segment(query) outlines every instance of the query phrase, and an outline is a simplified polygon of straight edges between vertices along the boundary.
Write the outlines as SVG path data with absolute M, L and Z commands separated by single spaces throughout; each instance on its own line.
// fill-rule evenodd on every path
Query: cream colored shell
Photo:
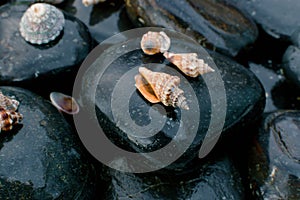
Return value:
M 213 69 L 206 64 L 203 59 L 198 59 L 196 53 L 185 53 L 177 54 L 168 52 L 164 52 L 164 57 L 179 68 L 182 72 L 188 76 L 192 77 L 196 77 L 203 74 L 211 72 L 214 72 L 214 69 Z
M 143 35 L 141 42 L 141 47 L 144 53 L 148 55 L 153 55 L 158 53 L 162 53 L 166 52 L 170 48 L 171 42 L 170 38 L 167 36 L 165 32 L 152 32 L 150 31 Z
M 167 106 L 179 107 L 186 110 L 189 110 L 183 90 L 178 87 L 181 79 L 177 76 L 172 76 L 168 74 L 160 72 L 154 72 L 144 67 L 139 67 L 139 74 L 135 76 L 135 80 L 136 84 L 135 85 L 137 88 L 146 99 L 152 103 L 156 103 L 161 102 Z

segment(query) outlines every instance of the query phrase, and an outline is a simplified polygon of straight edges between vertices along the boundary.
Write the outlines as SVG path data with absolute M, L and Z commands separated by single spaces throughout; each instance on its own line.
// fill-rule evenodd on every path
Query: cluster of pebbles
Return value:
M 300 137 L 300 88 L 300 52 L 299 5 L 298 0 L 281 1 L 211 0 L 196 1 L 168 0 L 47 0 L 43 1 L 25 0 L 9 0 L 0 2 L 0 84 L 0 103 L 0 199 L 216 199 L 300 199 L 299 183 L 300 177 L 300 147 L 297 142 Z M 178 160 L 161 170 L 145 174 L 130 174 L 110 169 L 90 156 L 80 141 L 70 115 L 85 112 L 85 106 L 78 103 L 71 96 L 74 80 L 81 64 L 95 46 L 108 37 L 119 32 L 141 26 L 165 27 L 164 32 L 152 27 L 140 37 L 141 48 L 127 53 L 115 59 L 109 66 L 99 80 L 87 84 L 87 91 L 97 85 L 94 103 L 99 123 L 108 138 L 116 145 L 126 150 L 140 153 L 152 162 L 160 162 L 146 155 L 164 147 L 174 138 L 180 144 L 186 142 L 185 136 L 195 129 L 197 133 L 191 145 Z M 131 97 L 129 105 L 130 120 L 137 125 L 146 127 L 151 121 L 149 111 L 155 102 L 165 105 L 165 113 L 157 113 L 164 116 L 166 123 L 157 134 L 148 138 L 131 138 L 120 129 L 112 114 L 112 92 L 123 75 L 135 67 L 140 67 L 131 84 L 137 86 Z M 207 157 L 199 159 L 198 154 L 207 132 L 222 123 L 224 124 L 219 142 Z M 197 109 L 191 106 L 191 96 L 182 85 L 184 81 L 188 82 L 199 104 L 199 127 L 194 127 L 194 119 L 189 119 L 186 125 L 181 123 L 182 112 L 194 113 Z M 185 34 L 204 47 L 210 56 L 199 55 L 199 46 L 181 38 L 175 31 Z M 158 63 L 173 68 L 186 79 L 180 80 L 179 76 L 168 74 L 165 69 L 158 66 L 150 68 L 148 63 Z M 225 96 L 220 95 L 221 88 L 215 77 L 219 73 L 224 85 Z M 213 111 L 221 114 L 225 110 L 226 116 L 225 121 L 219 116 L 212 116 Z M 120 157 L 118 164 L 126 166 L 127 161 Z M 179 128 L 183 130 L 183 137 L 176 137 Z M 226 108 L 219 105 L 226 100 Z M 133 133 L 135 127 L 128 127 Z M 219 98 L 213 100 L 212 95 Z

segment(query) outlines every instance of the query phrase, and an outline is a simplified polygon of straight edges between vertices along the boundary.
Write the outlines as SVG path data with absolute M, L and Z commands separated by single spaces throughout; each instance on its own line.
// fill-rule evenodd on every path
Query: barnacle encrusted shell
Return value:
M 214 72 L 214 69 L 213 69 L 206 64 L 203 59 L 198 59 L 196 53 L 184 53 L 178 54 L 167 52 L 166 52 L 162 55 L 172 63 L 177 66 L 180 70 L 188 76 L 192 77 L 196 77 L 203 74 L 210 72 Z
M 20 123 L 20 122 L 23 118 L 22 114 L 21 114 L 15 111 L 18 109 L 19 103 L 17 100 L 13 99 L 10 98 L 6 96 L 0 91 L 0 131 L 8 131 L 12 129 L 14 124 Z
M 105 2 L 107 0 L 82 0 L 82 3 L 86 6 L 95 5 L 101 2 Z
M 44 3 L 37 3 L 30 6 L 26 11 L 22 17 L 20 23 L 20 32 L 23 38 L 27 41 L 33 44 L 44 44 L 54 40 L 57 38 L 63 29 L 65 22 L 63 13 L 54 6 Z
M 141 47 L 145 54 L 152 55 L 159 53 L 163 53 L 167 51 L 170 48 L 171 42 L 170 38 L 167 36 L 165 32 L 152 32 L 150 31 L 143 35 L 141 42 Z
M 180 78 L 177 76 L 173 76 L 165 73 L 159 72 L 154 72 L 144 67 L 139 67 L 139 74 L 135 76 L 135 80 L 136 84 L 135 85 L 137 88 L 146 99 L 152 103 L 156 103 L 161 102 L 167 106 L 179 107 L 186 110 L 189 110 L 186 100 L 184 96 L 184 91 L 179 88 Z
M 53 105 L 58 109 L 66 113 L 71 115 L 76 114 L 79 112 L 79 106 L 73 97 L 66 95 L 62 93 L 56 92 L 52 92 L 50 95 L 50 99 Z

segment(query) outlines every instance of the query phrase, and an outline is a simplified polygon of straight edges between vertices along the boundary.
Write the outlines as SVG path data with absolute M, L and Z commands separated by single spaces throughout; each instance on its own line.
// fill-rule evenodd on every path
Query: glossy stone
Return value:
M 261 25 L 264 30 L 269 34 L 276 38 L 290 38 L 293 33 L 298 29 L 300 22 L 300 12 L 299 14 L 300 5 L 298 0 L 288 0 L 284 1 L 278 0 L 228 0 L 229 2 L 234 4 L 238 7 L 248 12 L 257 23 Z
M 283 57 L 283 67 L 285 74 L 286 77 L 295 84 L 299 87 L 300 87 L 300 66 L 299 68 L 300 62 L 300 50 L 298 47 L 294 46 L 289 46 L 285 53 Z
M 59 74 L 73 70 L 76 71 L 78 67 L 90 51 L 92 47 L 92 40 L 88 31 L 85 25 L 77 19 L 65 13 L 65 26 L 60 36 L 54 41 L 46 45 L 33 45 L 25 41 L 21 36 L 19 30 L 19 23 L 22 16 L 27 7 L 26 5 L 5 5 L 0 8 L 0 27 L 1 31 L 0 38 L 0 52 L 1 56 L 0 61 L 0 83 L 18 84 L 18 83 L 38 80 L 43 79 L 49 84 L 50 84 L 49 80 Z
M 201 44 L 206 47 L 213 49 L 217 48 L 221 52 L 234 56 L 243 48 L 256 40 L 258 33 L 256 26 L 249 17 L 239 10 L 233 5 L 228 4 L 224 1 L 220 1 L 206 0 L 202 1 L 192 0 L 176 0 L 172 1 L 164 0 L 129 0 L 125 2 L 128 14 L 133 23 L 137 25 L 148 26 L 157 26 L 172 29 L 186 34 L 192 37 Z
M 124 5 L 124 1 L 120 0 L 109 0 L 105 2 L 102 2 L 96 5 L 86 7 L 82 4 L 82 0 L 76 0 L 72 1 L 68 1 L 59 7 L 81 20 L 88 28 L 92 36 L 97 42 L 101 42 L 107 38 L 120 32 L 134 28 L 127 16 Z
M 300 111 L 278 111 L 266 117 L 260 129 L 259 134 L 254 139 L 252 143 L 252 147 L 249 153 L 249 174 L 250 188 L 252 191 L 252 195 L 257 199 L 291 199 L 295 200 L 300 198 L 300 167 L 299 163 L 300 159 L 300 147 L 298 142 L 300 138 Z
M 161 55 L 153 56 L 147 56 L 140 50 L 136 50 L 125 53 L 120 56 L 115 56 L 116 52 L 126 49 L 126 45 L 115 50 L 106 52 L 106 58 L 109 59 L 109 55 L 113 54 L 114 61 L 106 68 L 101 68 L 101 62 L 96 65 L 99 70 L 106 70 L 100 75 L 96 72 L 91 75 L 95 77 L 89 77 L 84 86 L 84 98 L 88 98 L 88 102 L 95 102 L 96 110 L 99 123 L 105 133 L 116 145 L 128 150 L 136 152 L 147 152 L 157 150 L 168 144 L 177 133 L 181 123 L 182 112 L 180 110 L 166 107 L 164 112 L 158 111 L 158 115 L 163 119 L 156 122 L 158 126 L 162 125 L 161 130 L 156 135 L 145 138 L 132 138 L 120 129 L 125 127 L 131 133 L 137 133 L 150 123 L 151 125 L 151 118 L 148 112 L 152 105 L 144 99 L 134 87 L 134 74 L 126 75 L 127 71 L 131 73 L 134 68 L 146 64 L 155 64 L 147 66 L 152 70 L 166 72 L 170 66 L 179 75 L 179 71 Z M 245 127 L 259 116 L 263 112 L 265 101 L 265 93 L 261 85 L 253 74 L 247 69 L 228 58 L 216 53 L 210 52 L 212 58 L 202 57 L 212 67 L 212 59 L 218 68 L 221 78 L 220 82 L 213 73 L 208 74 L 195 78 L 184 77 L 187 79 L 181 79 L 181 87 L 185 92 L 191 111 L 188 115 L 194 114 L 199 107 L 200 111 L 194 117 L 187 121 L 189 127 L 183 128 L 185 130 L 183 134 L 197 132 L 196 136 L 192 143 L 180 159 L 176 162 L 171 164 L 168 169 L 176 170 L 180 172 L 185 172 L 184 168 L 192 165 L 190 161 L 196 158 L 199 150 L 211 121 L 212 107 L 217 116 L 212 121 L 216 128 L 218 124 L 226 123 L 223 128 L 223 136 L 227 135 L 232 129 Z M 198 45 L 193 46 L 182 40 L 177 40 L 173 38 L 173 44 L 171 51 L 197 52 L 200 49 Z M 89 95 L 93 90 L 94 85 L 98 85 L 96 91 L 95 101 Z M 192 94 L 187 92 L 187 85 L 190 85 L 191 89 L 195 92 L 195 100 Z M 221 95 L 222 90 L 219 84 L 224 84 L 226 96 Z M 126 105 L 130 102 L 126 111 L 121 111 L 121 105 Z M 113 112 L 117 112 L 117 114 L 124 122 L 117 120 Z M 187 139 L 184 136 L 177 139 L 184 143 Z M 222 112 L 226 113 L 225 123 L 221 116 Z M 220 106 L 226 97 L 226 107 Z M 115 88 L 124 87 L 121 91 L 115 92 Z M 198 107 L 191 107 L 190 104 L 199 103 Z M 122 100 L 117 105 L 113 104 L 115 100 Z M 199 117 L 199 126 L 197 129 L 197 117 Z M 218 95 L 212 98 L 210 94 Z M 126 99 L 128 94 L 130 94 L 130 98 Z M 129 112 L 130 118 L 125 114 Z M 128 82 L 122 82 L 124 78 Z M 161 124 L 165 120 L 165 125 Z
M 173 174 L 166 175 L 160 175 L 155 173 L 145 174 L 135 174 L 123 173 L 112 170 L 107 170 L 106 173 L 112 178 L 109 178 L 108 186 L 109 190 L 105 194 L 103 198 L 108 200 L 115 199 L 134 199 L 132 200 L 145 199 L 149 200 L 156 199 L 190 199 L 194 200 L 219 199 L 244 199 L 244 191 L 239 174 L 229 159 L 225 157 L 213 162 L 209 162 L 204 165 L 199 165 L 195 173 L 184 176 L 177 176 Z
M 95 197 L 96 193 L 95 189 L 96 185 L 95 178 L 96 174 L 94 169 L 83 152 L 75 133 L 71 130 L 61 114 L 49 102 L 44 100 L 40 97 L 26 90 L 20 88 L 6 87 L 1 87 L 0 90 L 6 95 L 13 96 L 20 101 L 19 111 L 23 114 L 24 118 L 20 125 L 16 125 L 10 132 L 1 132 L 0 137 L 0 193 L 1 199 L 72 199 L 76 198 L 81 199 L 91 199 Z

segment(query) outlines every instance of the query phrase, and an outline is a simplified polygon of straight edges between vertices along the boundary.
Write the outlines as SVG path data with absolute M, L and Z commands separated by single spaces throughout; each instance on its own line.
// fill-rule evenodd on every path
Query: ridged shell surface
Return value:
M 23 38 L 27 41 L 33 44 L 45 44 L 56 39 L 59 35 L 63 29 L 65 22 L 63 13 L 54 6 L 44 3 L 37 3 L 30 6 L 26 11 L 21 19 L 20 26 L 20 32 Z
M 189 110 L 186 100 L 184 96 L 184 91 L 179 88 L 180 78 L 177 76 L 173 76 L 166 73 L 158 72 L 154 72 L 144 67 L 140 67 L 139 72 L 140 74 L 135 77 L 136 86 L 143 96 L 152 103 L 162 102 L 164 105 L 168 106 L 179 107 L 186 110 Z
M 152 32 L 150 31 L 143 35 L 141 42 L 141 47 L 144 53 L 149 55 L 153 55 L 158 53 L 162 53 L 166 52 L 170 48 L 171 42 L 170 38 L 167 36 L 165 32 Z
M 196 77 L 203 74 L 211 72 L 214 72 L 214 69 L 213 69 L 206 64 L 203 59 L 198 59 L 196 53 L 184 53 L 178 54 L 166 52 L 165 51 L 164 56 L 165 58 L 175 65 L 184 73 L 188 76 L 192 77 Z
M 20 123 L 20 122 L 23 118 L 22 114 L 21 114 L 15 111 L 18 109 L 19 103 L 17 100 L 13 99 L 10 98 L 6 96 L 0 91 L 0 131 L 8 131 L 12 129 L 13 127 L 13 125 Z

